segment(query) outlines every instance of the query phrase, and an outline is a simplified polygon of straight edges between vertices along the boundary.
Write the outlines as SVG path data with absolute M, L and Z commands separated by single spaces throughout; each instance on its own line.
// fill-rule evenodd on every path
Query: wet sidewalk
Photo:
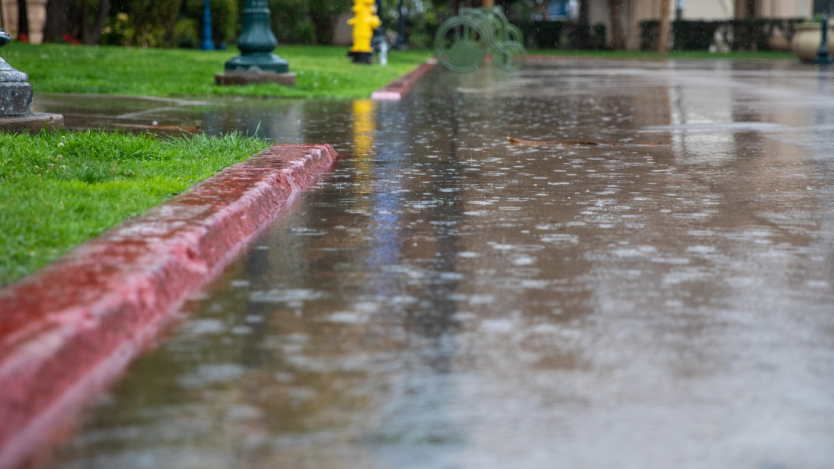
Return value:
M 305 468 L 309 469 L 594 468 L 829 468 L 834 466 L 834 180 L 834 75 L 788 62 L 617 62 L 565 60 L 534 65 L 513 76 L 488 68 L 463 76 L 435 70 L 402 102 L 249 100 L 234 102 L 101 104 L 108 114 L 119 105 L 139 125 L 199 125 L 206 133 L 250 132 L 288 143 L 325 142 L 348 154 L 335 171 L 297 199 L 291 209 L 208 291 L 194 298 L 169 340 L 133 365 L 121 383 L 84 413 L 76 432 L 45 466 L 51 468 Z M 97 101 L 74 102 L 52 95 L 38 97 L 42 111 L 92 115 Z M 596 146 L 508 145 L 507 136 L 527 140 L 596 142 Z

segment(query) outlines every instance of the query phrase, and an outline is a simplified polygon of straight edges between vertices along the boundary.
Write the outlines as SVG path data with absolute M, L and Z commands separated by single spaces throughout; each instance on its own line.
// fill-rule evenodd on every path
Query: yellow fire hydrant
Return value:
M 355 63 L 361 63 L 370 64 L 373 50 L 371 46 L 373 31 L 381 26 L 381 20 L 376 14 L 375 0 L 354 0 L 354 8 L 353 6 L 354 17 L 348 20 L 347 23 L 353 25 L 353 46 L 350 50 L 350 55 Z

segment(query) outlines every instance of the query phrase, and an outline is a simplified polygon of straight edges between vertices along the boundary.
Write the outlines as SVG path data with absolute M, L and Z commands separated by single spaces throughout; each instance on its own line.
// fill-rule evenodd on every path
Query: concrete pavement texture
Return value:
M 486 67 L 466 76 L 434 69 L 401 101 L 216 102 L 214 108 L 175 105 L 125 112 L 126 118 L 201 124 L 207 134 L 247 129 L 282 142 L 326 141 L 347 155 L 334 172 L 320 179 L 212 285 L 182 308 L 189 315 L 165 343 L 132 365 L 123 380 L 79 417 L 77 429 L 43 466 L 49 468 L 395 468 L 657 468 L 820 469 L 834 467 L 834 150 L 834 73 L 788 62 L 677 61 L 653 62 L 563 60 L 532 64 L 516 75 Z M 64 113 L 70 126 L 77 115 L 101 115 L 94 105 L 51 96 L 35 99 L 42 111 Z

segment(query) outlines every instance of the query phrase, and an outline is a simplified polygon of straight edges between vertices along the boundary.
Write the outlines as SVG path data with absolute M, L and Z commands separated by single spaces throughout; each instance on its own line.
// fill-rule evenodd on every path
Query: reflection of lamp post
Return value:
M 212 20 L 210 5 L 210 0 L 204 0 L 203 26 L 202 31 L 202 39 L 200 48 L 203 50 L 214 50 L 215 46 L 213 41 Z
M 820 65 L 830 65 L 834 60 L 829 53 L 827 45 L 828 39 L 828 25 L 830 10 L 830 2 L 827 10 L 823 17 L 821 28 L 821 43 L 817 52 L 817 56 L 814 61 L 815 64 Z
M 220 74 L 216 75 L 216 83 L 225 85 L 272 82 L 288 86 L 295 86 L 295 74 L 289 72 L 289 62 L 272 53 L 278 43 L 271 29 L 270 20 L 270 11 L 267 5 L 267 0 L 246 0 L 243 16 L 243 25 L 242 32 L 238 40 L 238 46 L 242 54 L 225 63 L 225 72 Z

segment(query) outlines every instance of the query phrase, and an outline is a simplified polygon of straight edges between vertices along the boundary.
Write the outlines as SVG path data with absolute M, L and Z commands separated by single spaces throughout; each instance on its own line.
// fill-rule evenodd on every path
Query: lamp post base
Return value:
M 285 86 L 294 87 L 296 83 L 296 73 L 276 73 L 272 72 L 262 73 L 240 72 L 230 72 L 226 72 L 215 74 L 215 81 L 217 85 L 242 85 L 266 83 L 274 83 Z
M 0 117 L 17 116 L 28 115 L 32 113 L 33 97 L 33 90 L 32 86 L 28 81 L 28 76 L 12 67 L 4 60 L 0 57 Z
M 816 58 L 814 59 L 813 63 L 817 65 L 829 65 L 833 63 L 834 63 L 834 58 L 831 57 L 827 52 L 824 54 L 818 54 Z
M 64 126 L 64 119 L 62 115 L 52 114 L 33 113 L 33 87 L 28 81 L 28 76 L 12 67 L 0 57 L 0 133 L 11 133 L 15 134 L 26 133 L 36 134 L 42 130 L 54 130 Z M 0 47 L 6 42 L 7 35 L 0 28 Z
M 33 104 L 33 92 L 31 84 L 22 82 L 12 83 L 6 83 L 0 82 L 0 117 L 24 116 L 32 114 Z
M 829 53 L 827 45 L 828 41 L 828 29 L 829 19 L 827 15 L 823 19 L 821 26 L 821 43 L 817 52 L 817 56 L 814 61 L 814 64 L 819 65 L 830 65 L 834 60 Z
M 271 72 L 279 74 L 284 74 L 289 73 L 289 63 L 282 58 L 270 52 L 261 52 L 257 53 L 243 54 L 232 59 L 225 64 L 225 70 L 228 74 L 230 72 L 241 73 L 258 73 Z

